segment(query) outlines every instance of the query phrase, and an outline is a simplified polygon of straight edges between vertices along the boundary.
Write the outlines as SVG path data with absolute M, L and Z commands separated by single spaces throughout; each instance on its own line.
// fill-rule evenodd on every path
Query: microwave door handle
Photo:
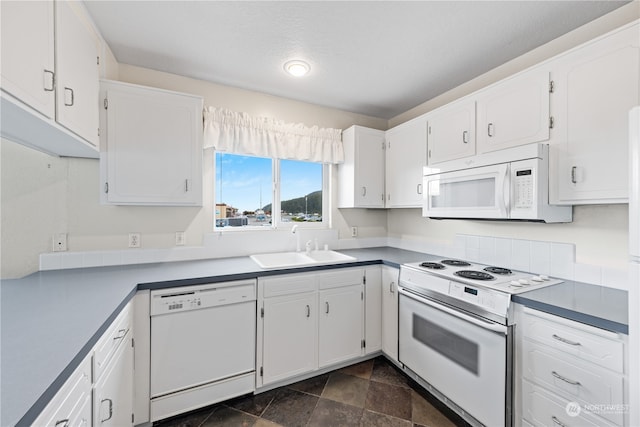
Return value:
M 503 218 L 510 218 L 510 165 L 505 163 L 504 170 L 502 176 L 502 194 L 500 210 Z

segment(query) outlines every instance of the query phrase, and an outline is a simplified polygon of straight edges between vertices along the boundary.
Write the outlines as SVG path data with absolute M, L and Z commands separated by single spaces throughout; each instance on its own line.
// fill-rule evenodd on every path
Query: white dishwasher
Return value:
M 152 422 L 248 393 L 255 391 L 256 287 L 256 279 L 173 288 L 152 291 L 150 308 L 151 326 L 150 418 Z

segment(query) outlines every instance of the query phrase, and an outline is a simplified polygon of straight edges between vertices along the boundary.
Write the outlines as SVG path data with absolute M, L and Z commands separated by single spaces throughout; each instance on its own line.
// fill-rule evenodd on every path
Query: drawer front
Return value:
M 317 275 L 312 273 L 308 274 L 295 274 L 283 276 L 278 276 L 263 278 L 259 278 L 259 285 L 263 287 L 263 294 L 265 298 L 313 291 L 317 290 Z
M 546 427 L 593 427 L 616 426 L 606 420 L 598 417 L 585 410 L 581 407 L 577 407 L 573 402 L 561 398 L 547 391 L 540 387 L 523 380 L 523 416 L 525 420 L 533 426 Z
M 538 341 L 560 351 L 618 372 L 623 373 L 624 365 L 624 344 L 616 339 L 616 334 L 564 319 L 560 319 L 562 323 L 551 320 L 533 313 L 525 308 L 523 319 L 523 332 L 525 337 Z
M 325 273 L 318 274 L 319 289 L 326 289 L 342 287 L 354 285 L 359 285 L 363 283 L 364 274 L 364 270 L 360 268 L 355 268 L 353 269 L 342 269 Z
M 82 420 L 86 421 L 85 425 L 89 425 L 91 419 L 90 412 L 88 418 L 86 415 L 86 402 L 91 400 L 91 357 L 87 357 L 73 373 L 35 421 L 33 425 L 38 426 L 49 427 L 69 425 L 83 425 Z M 73 424 L 74 420 L 77 424 Z
M 592 364 L 581 360 L 546 351 L 544 347 L 524 339 L 523 348 L 523 376 L 535 383 L 543 386 L 553 392 L 584 405 L 612 405 L 609 407 L 624 406 L 624 377 Z M 623 413 L 603 413 L 602 416 L 617 424 L 623 425 Z
M 117 317 L 100 339 L 94 348 L 94 359 L 93 382 L 97 381 L 100 377 L 104 369 L 121 344 L 128 339 L 131 335 L 130 331 L 132 323 L 131 308 L 131 304 L 128 304 Z

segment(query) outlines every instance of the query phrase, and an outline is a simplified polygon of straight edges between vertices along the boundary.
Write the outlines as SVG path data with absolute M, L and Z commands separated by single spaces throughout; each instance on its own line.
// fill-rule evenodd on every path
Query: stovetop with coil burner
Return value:
M 555 284 L 561 283 L 560 280 L 552 279 L 545 275 L 537 275 L 513 270 L 497 266 L 490 266 L 454 259 L 443 259 L 436 261 L 409 263 L 404 265 L 410 268 L 440 277 L 467 284 L 493 289 L 511 294 L 515 294 Z

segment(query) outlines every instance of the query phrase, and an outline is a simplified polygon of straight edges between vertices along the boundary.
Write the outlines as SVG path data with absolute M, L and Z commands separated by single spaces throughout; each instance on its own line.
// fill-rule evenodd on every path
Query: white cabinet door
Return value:
M 368 354 L 381 350 L 382 346 L 382 328 L 381 297 L 382 275 L 380 266 L 373 266 L 365 268 L 365 353 Z
M 505 80 L 481 92 L 476 95 L 477 107 L 477 153 L 479 154 L 520 145 L 548 140 L 550 123 L 549 104 L 550 81 L 548 68 L 540 67 Z
M 2 59 L 0 63 L 1 71 L 1 85 L 2 89 L 52 120 L 55 115 L 54 70 L 54 3 L 50 1 L 1 1 L 0 5 L 1 25 L 1 45 Z
M 99 115 L 98 111 L 99 89 L 99 61 L 100 41 L 88 19 L 81 3 L 70 1 L 56 1 L 56 79 L 57 97 L 56 119 L 58 123 L 95 145 L 99 145 Z
M 404 207 L 422 207 L 422 182 L 423 168 L 426 164 L 427 128 L 426 117 L 424 116 L 398 126 L 386 132 L 386 184 L 385 188 L 387 208 Z
M 93 414 L 93 427 L 105 427 L 109 426 L 120 427 L 133 425 L 133 348 L 131 344 L 131 334 L 126 335 L 127 340 L 121 344 L 116 354 L 100 378 L 94 383 Z
M 475 100 L 462 100 L 453 103 L 428 115 L 428 165 L 450 160 L 471 156 L 476 153 Z
M 638 24 L 589 44 L 562 57 L 555 63 L 556 89 L 553 98 L 554 105 L 557 110 L 558 167 L 557 174 L 559 203 L 626 203 L 628 198 L 628 112 L 634 106 L 640 104 L 639 93 L 640 57 Z
M 338 208 L 384 208 L 384 195 L 385 175 L 384 154 L 385 132 L 358 126 L 353 126 L 343 131 L 343 140 L 345 155 L 345 162 L 338 165 Z
M 202 98 L 195 96 L 134 85 L 103 81 L 102 88 L 106 109 L 102 109 L 102 126 L 106 131 L 101 142 L 101 171 L 103 178 L 103 202 L 115 204 L 197 206 L 202 205 Z
M 262 384 L 264 385 L 314 370 L 317 366 L 317 292 L 304 293 L 264 299 L 263 305 L 264 311 L 263 326 L 262 365 Z
M 382 284 L 381 288 L 382 300 L 382 350 L 388 357 L 397 362 L 398 360 L 398 297 L 397 288 L 399 274 L 399 270 L 391 267 L 382 266 Z
M 319 364 L 320 368 L 358 357 L 362 355 L 364 351 L 362 344 L 363 332 L 363 294 L 364 290 L 362 284 L 319 291 L 319 334 L 318 338 L 319 354 Z

